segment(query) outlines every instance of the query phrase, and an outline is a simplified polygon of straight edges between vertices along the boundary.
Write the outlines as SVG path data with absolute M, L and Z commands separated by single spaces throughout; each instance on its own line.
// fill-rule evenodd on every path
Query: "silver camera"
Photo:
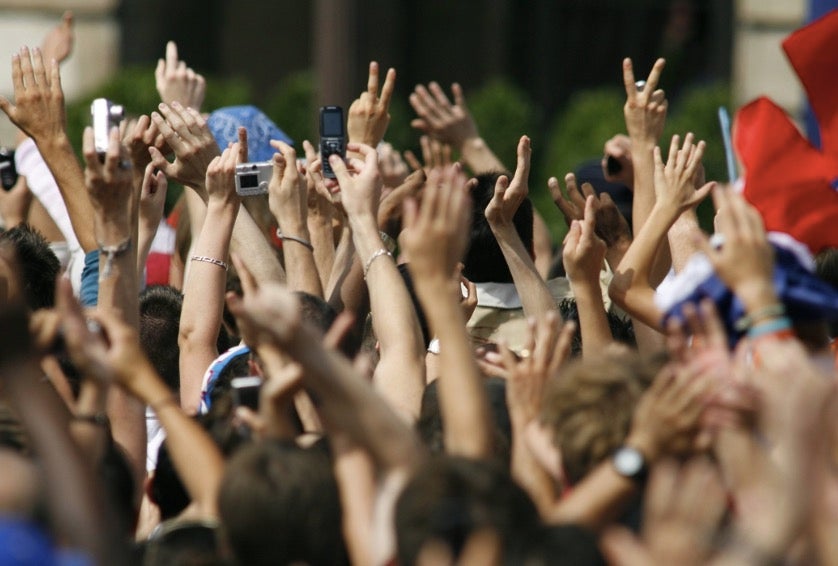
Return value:
M 108 150 L 110 132 L 114 126 L 118 128 L 125 116 L 124 109 L 122 105 L 112 103 L 110 100 L 103 98 L 97 98 L 92 102 L 91 107 L 92 125 L 94 133 L 94 142 L 96 153 L 103 154 Z
M 236 175 L 235 180 L 237 193 L 241 196 L 254 196 L 268 193 L 268 186 L 273 173 L 273 161 L 266 161 L 264 162 L 255 162 L 239 164 L 236 168 Z

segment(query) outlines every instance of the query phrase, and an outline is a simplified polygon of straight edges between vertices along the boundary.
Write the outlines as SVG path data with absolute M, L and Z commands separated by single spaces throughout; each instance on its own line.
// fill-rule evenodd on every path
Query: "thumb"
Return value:
M 11 119 L 14 112 L 14 105 L 6 98 L 0 95 L 0 109 Z
M 329 163 L 335 175 L 342 190 L 345 190 L 351 183 L 351 177 L 344 161 L 340 156 L 336 154 L 329 155 Z

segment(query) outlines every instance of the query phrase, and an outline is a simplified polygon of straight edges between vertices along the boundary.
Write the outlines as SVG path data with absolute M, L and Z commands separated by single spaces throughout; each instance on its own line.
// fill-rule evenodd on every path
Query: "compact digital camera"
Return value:
M 14 187 L 18 179 L 18 175 L 15 163 L 15 151 L 12 149 L 0 147 L 0 180 L 3 190 L 8 191 Z
M 346 153 L 346 138 L 345 125 L 342 108 L 338 106 L 325 106 L 320 109 L 320 152 L 322 164 L 322 169 L 324 177 L 334 179 L 335 175 L 328 161 L 329 156 L 333 154 L 338 154 L 343 159 L 345 159 Z
M 97 98 L 92 102 L 91 107 L 92 126 L 94 133 L 94 143 L 97 154 L 104 155 L 108 149 L 110 132 L 114 127 L 118 127 L 125 117 L 124 108 L 122 105 L 112 103 L 110 100 L 103 98 Z
M 251 196 L 267 194 L 270 180 L 273 173 L 273 164 L 270 160 L 263 162 L 253 162 L 240 164 L 236 166 L 236 175 L 235 180 L 237 193 L 241 196 Z

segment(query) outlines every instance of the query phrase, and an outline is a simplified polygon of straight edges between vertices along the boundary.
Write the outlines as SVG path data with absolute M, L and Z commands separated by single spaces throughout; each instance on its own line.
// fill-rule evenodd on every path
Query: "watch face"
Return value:
M 614 454 L 614 466 L 621 475 L 628 477 L 633 477 L 642 471 L 644 464 L 644 459 L 641 453 L 635 449 L 630 447 L 622 447 Z

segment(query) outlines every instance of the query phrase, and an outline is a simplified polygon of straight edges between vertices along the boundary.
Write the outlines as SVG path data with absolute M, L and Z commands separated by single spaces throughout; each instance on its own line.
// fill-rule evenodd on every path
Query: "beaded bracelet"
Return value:
M 313 245 L 308 241 L 302 238 L 297 237 L 283 234 L 279 228 L 276 231 L 276 237 L 284 242 L 288 240 L 298 243 L 302 245 L 308 249 L 313 252 L 314 250 Z
M 203 256 L 193 256 L 190 258 L 192 261 L 196 261 L 208 263 L 218 266 L 222 268 L 226 271 L 229 269 L 229 265 L 225 262 L 211 257 Z
M 393 255 L 387 250 L 383 248 L 380 248 L 372 254 L 365 264 L 363 272 L 364 279 L 366 280 L 369 270 L 373 262 L 378 258 L 383 256 L 387 256 L 393 259 Z
M 756 324 L 764 320 L 785 316 L 785 306 L 781 303 L 776 303 L 762 308 L 751 314 L 743 317 L 736 321 L 735 328 L 738 331 L 744 331 L 752 327 Z
M 751 340 L 767 337 L 785 338 L 793 336 L 791 320 L 786 317 L 778 317 L 780 318 L 771 319 L 753 326 L 748 330 L 748 336 Z

